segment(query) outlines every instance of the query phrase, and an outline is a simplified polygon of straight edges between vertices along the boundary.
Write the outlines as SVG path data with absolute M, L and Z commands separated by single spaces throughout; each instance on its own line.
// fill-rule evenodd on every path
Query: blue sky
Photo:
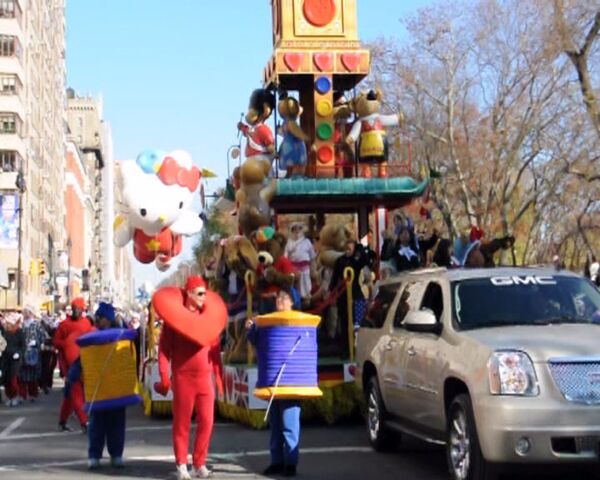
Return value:
M 262 70 L 270 56 L 272 48 L 270 0 L 68 0 L 67 5 L 67 83 L 80 94 L 102 95 L 104 103 L 104 117 L 112 126 L 116 159 L 133 158 L 146 147 L 167 150 L 183 148 L 191 153 L 197 165 L 211 169 L 221 176 L 207 185 L 209 191 L 225 183 L 227 147 L 236 142 L 236 124 L 247 105 L 250 92 L 260 86 Z M 418 8 L 436 3 L 432 0 L 357 0 L 359 32 L 362 41 L 373 40 L 381 36 L 394 36 L 402 40 L 404 36 L 400 19 L 416 12 Z M 162 276 L 151 266 L 138 265 L 135 269 L 136 285 L 147 279 L 155 282 Z M 183 258 L 189 258 L 189 246 L 194 243 L 188 240 Z

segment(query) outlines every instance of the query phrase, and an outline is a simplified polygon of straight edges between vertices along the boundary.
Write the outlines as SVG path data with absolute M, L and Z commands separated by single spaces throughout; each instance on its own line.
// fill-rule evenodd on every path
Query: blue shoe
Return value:
M 124 467 L 123 457 L 111 457 L 111 462 L 110 460 L 111 467 L 120 469 Z
M 88 469 L 91 470 L 95 470 L 99 468 L 100 468 L 100 460 L 95 458 L 91 458 L 89 459 L 88 460 Z

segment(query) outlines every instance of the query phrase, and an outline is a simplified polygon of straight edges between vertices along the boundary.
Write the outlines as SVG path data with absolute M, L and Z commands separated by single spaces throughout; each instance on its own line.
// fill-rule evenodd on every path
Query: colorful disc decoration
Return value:
M 327 93 L 331 90 L 331 82 L 328 77 L 324 77 L 322 76 L 317 79 L 315 83 L 315 87 L 318 93 L 322 95 L 326 94 Z
M 317 154 L 318 161 L 324 164 L 330 163 L 332 161 L 333 157 L 333 149 L 329 146 L 323 146 L 318 149 Z
M 330 101 L 325 99 L 320 99 L 317 103 L 316 109 L 319 116 L 324 117 L 331 115 L 333 111 L 333 107 L 331 102 Z
M 336 7 L 335 0 L 305 0 L 303 6 L 303 13 L 306 20 L 315 27 L 323 27 L 329 24 L 335 18 L 336 12 Z
M 331 125 L 328 123 L 322 123 L 317 126 L 317 135 L 320 140 L 324 140 L 324 141 L 328 140 L 332 137 L 333 133 L 333 129 Z

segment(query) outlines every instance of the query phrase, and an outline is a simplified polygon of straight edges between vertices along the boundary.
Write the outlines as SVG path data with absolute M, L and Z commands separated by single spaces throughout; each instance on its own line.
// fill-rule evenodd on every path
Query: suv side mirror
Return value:
M 442 332 L 442 323 L 438 322 L 433 312 L 426 310 L 421 310 L 419 311 L 412 311 L 407 314 L 403 324 L 408 331 L 423 333 L 432 333 L 438 335 Z

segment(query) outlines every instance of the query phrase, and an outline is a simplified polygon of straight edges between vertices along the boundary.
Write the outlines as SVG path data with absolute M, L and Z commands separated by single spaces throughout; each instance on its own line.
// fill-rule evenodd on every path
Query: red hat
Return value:
M 186 283 L 185 288 L 186 292 L 187 291 L 195 290 L 197 288 L 202 287 L 207 288 L 206 283 L 202 277 L 200 276 L 195 275 L 193 276 L 189 276 Z
M 74 309 L 75 308 L 77 308 L 81 310 L 85 310 L 85 302 L 83 298 L 82 297 L 78 297 L 74 299 L 73 299 L 71 303 L 71 307 Z

